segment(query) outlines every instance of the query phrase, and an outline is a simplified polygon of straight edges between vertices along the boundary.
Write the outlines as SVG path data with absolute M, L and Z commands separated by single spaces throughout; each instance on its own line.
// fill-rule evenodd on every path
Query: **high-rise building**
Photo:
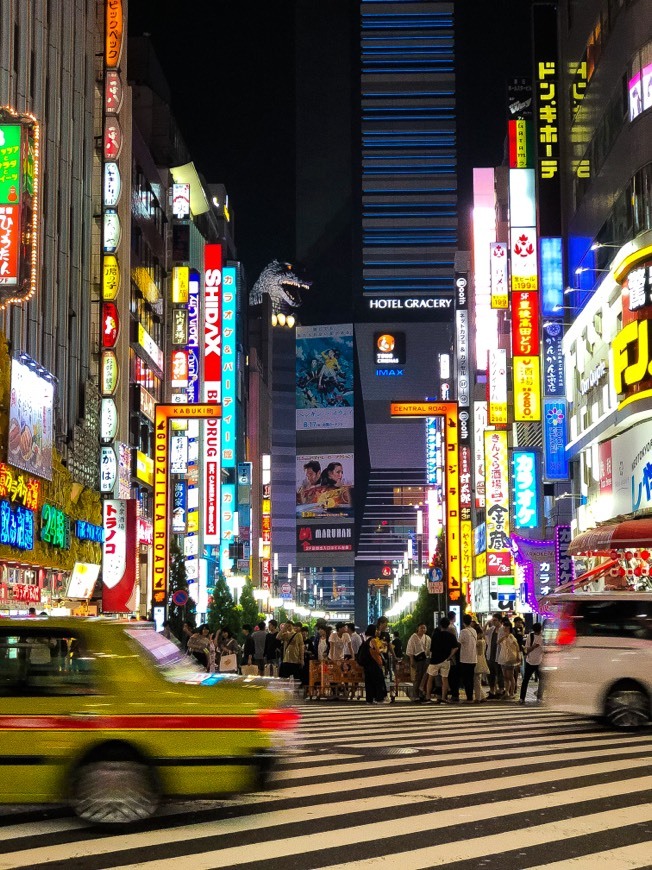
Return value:
M 551 85 L 557 89 L 564 236 L 567 245 L 565 310 L 567 326 L 564 342 L 569 410 L 568 456 L 571 461 L 572 495 L 565 504 L 572 509 L 572 532 L 576 534 L 619 519 L 648 513 L 652 500 L 648 474 L 652 428 L 652 390 L 648 330 L 652 314 L 652 3 L 648 0 L 635 3 L 592 1 L 559 4 L 558 22 L 560 51 L 558 79 L 545 75 L 553 70 L 539 65 L 535 85 L 543 95 L 539 105 L 544 108 Z M 572 546 L 574 552 L 613 550 L 603 538 L 588 545 L 581 536 Z M 620 574 L 631 579 L 634 569 L 647 575 L 648 566 L 622 561 Z M 644 524 L 637 526 L 641 548 L 648 551 L 652 538 Z

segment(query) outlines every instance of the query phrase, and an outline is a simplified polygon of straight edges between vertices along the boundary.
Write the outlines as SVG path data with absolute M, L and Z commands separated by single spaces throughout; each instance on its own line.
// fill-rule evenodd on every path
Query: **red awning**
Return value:
M 613 550 L 622 550 L 648 548 L 652 548 L 652 518 L 645 518 L 636 520 L 628 520 L 620 523 L 601 526 L 582 533 L 575 537 L 571 543 L 568 551 L 570 555 L 575 556 L 589 553 L 607 555 Z

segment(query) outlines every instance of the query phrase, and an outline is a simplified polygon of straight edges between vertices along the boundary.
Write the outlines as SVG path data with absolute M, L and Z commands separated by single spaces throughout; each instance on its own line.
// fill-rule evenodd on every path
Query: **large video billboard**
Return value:
M 339 517 L 353 517 L 353 498 L 354 466 L 352 453 L 340 454 L 315 454 L 297 455 L 296 460 L 296 510 L 298 518 Z
M 296 335 L 296 430 L 353 428 L 353 332 L 351 324 L 297 327 Z

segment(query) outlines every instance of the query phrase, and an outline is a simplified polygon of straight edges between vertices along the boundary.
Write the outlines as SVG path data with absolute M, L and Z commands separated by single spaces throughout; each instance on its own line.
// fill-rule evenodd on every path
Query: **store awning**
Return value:
M 652 517 L 636 520 L 628 520 L 620 523 L 601 526 L 581 533 L 572 540 L 568 549 L 569 555 L 576 556 L 590 553 L 594 554 L 607 555 L 613 550 L 628 550 L 646 548 L 652 548 Z

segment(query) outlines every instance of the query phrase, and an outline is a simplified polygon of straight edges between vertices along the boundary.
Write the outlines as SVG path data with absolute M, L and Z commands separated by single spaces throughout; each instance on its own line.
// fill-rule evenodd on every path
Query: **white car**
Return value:
M 605 718 L 614 727 L 631 730 L 647 726 L 652 720 L 652 593 L 614 592 L 608 593 L 579 593 L 554 595 L 547 599 L 555 613 L 554 618 L 544 624 L 545 655 L 543 665 L 543 675 L 546 701 L 556 710 L 572 713 Z

